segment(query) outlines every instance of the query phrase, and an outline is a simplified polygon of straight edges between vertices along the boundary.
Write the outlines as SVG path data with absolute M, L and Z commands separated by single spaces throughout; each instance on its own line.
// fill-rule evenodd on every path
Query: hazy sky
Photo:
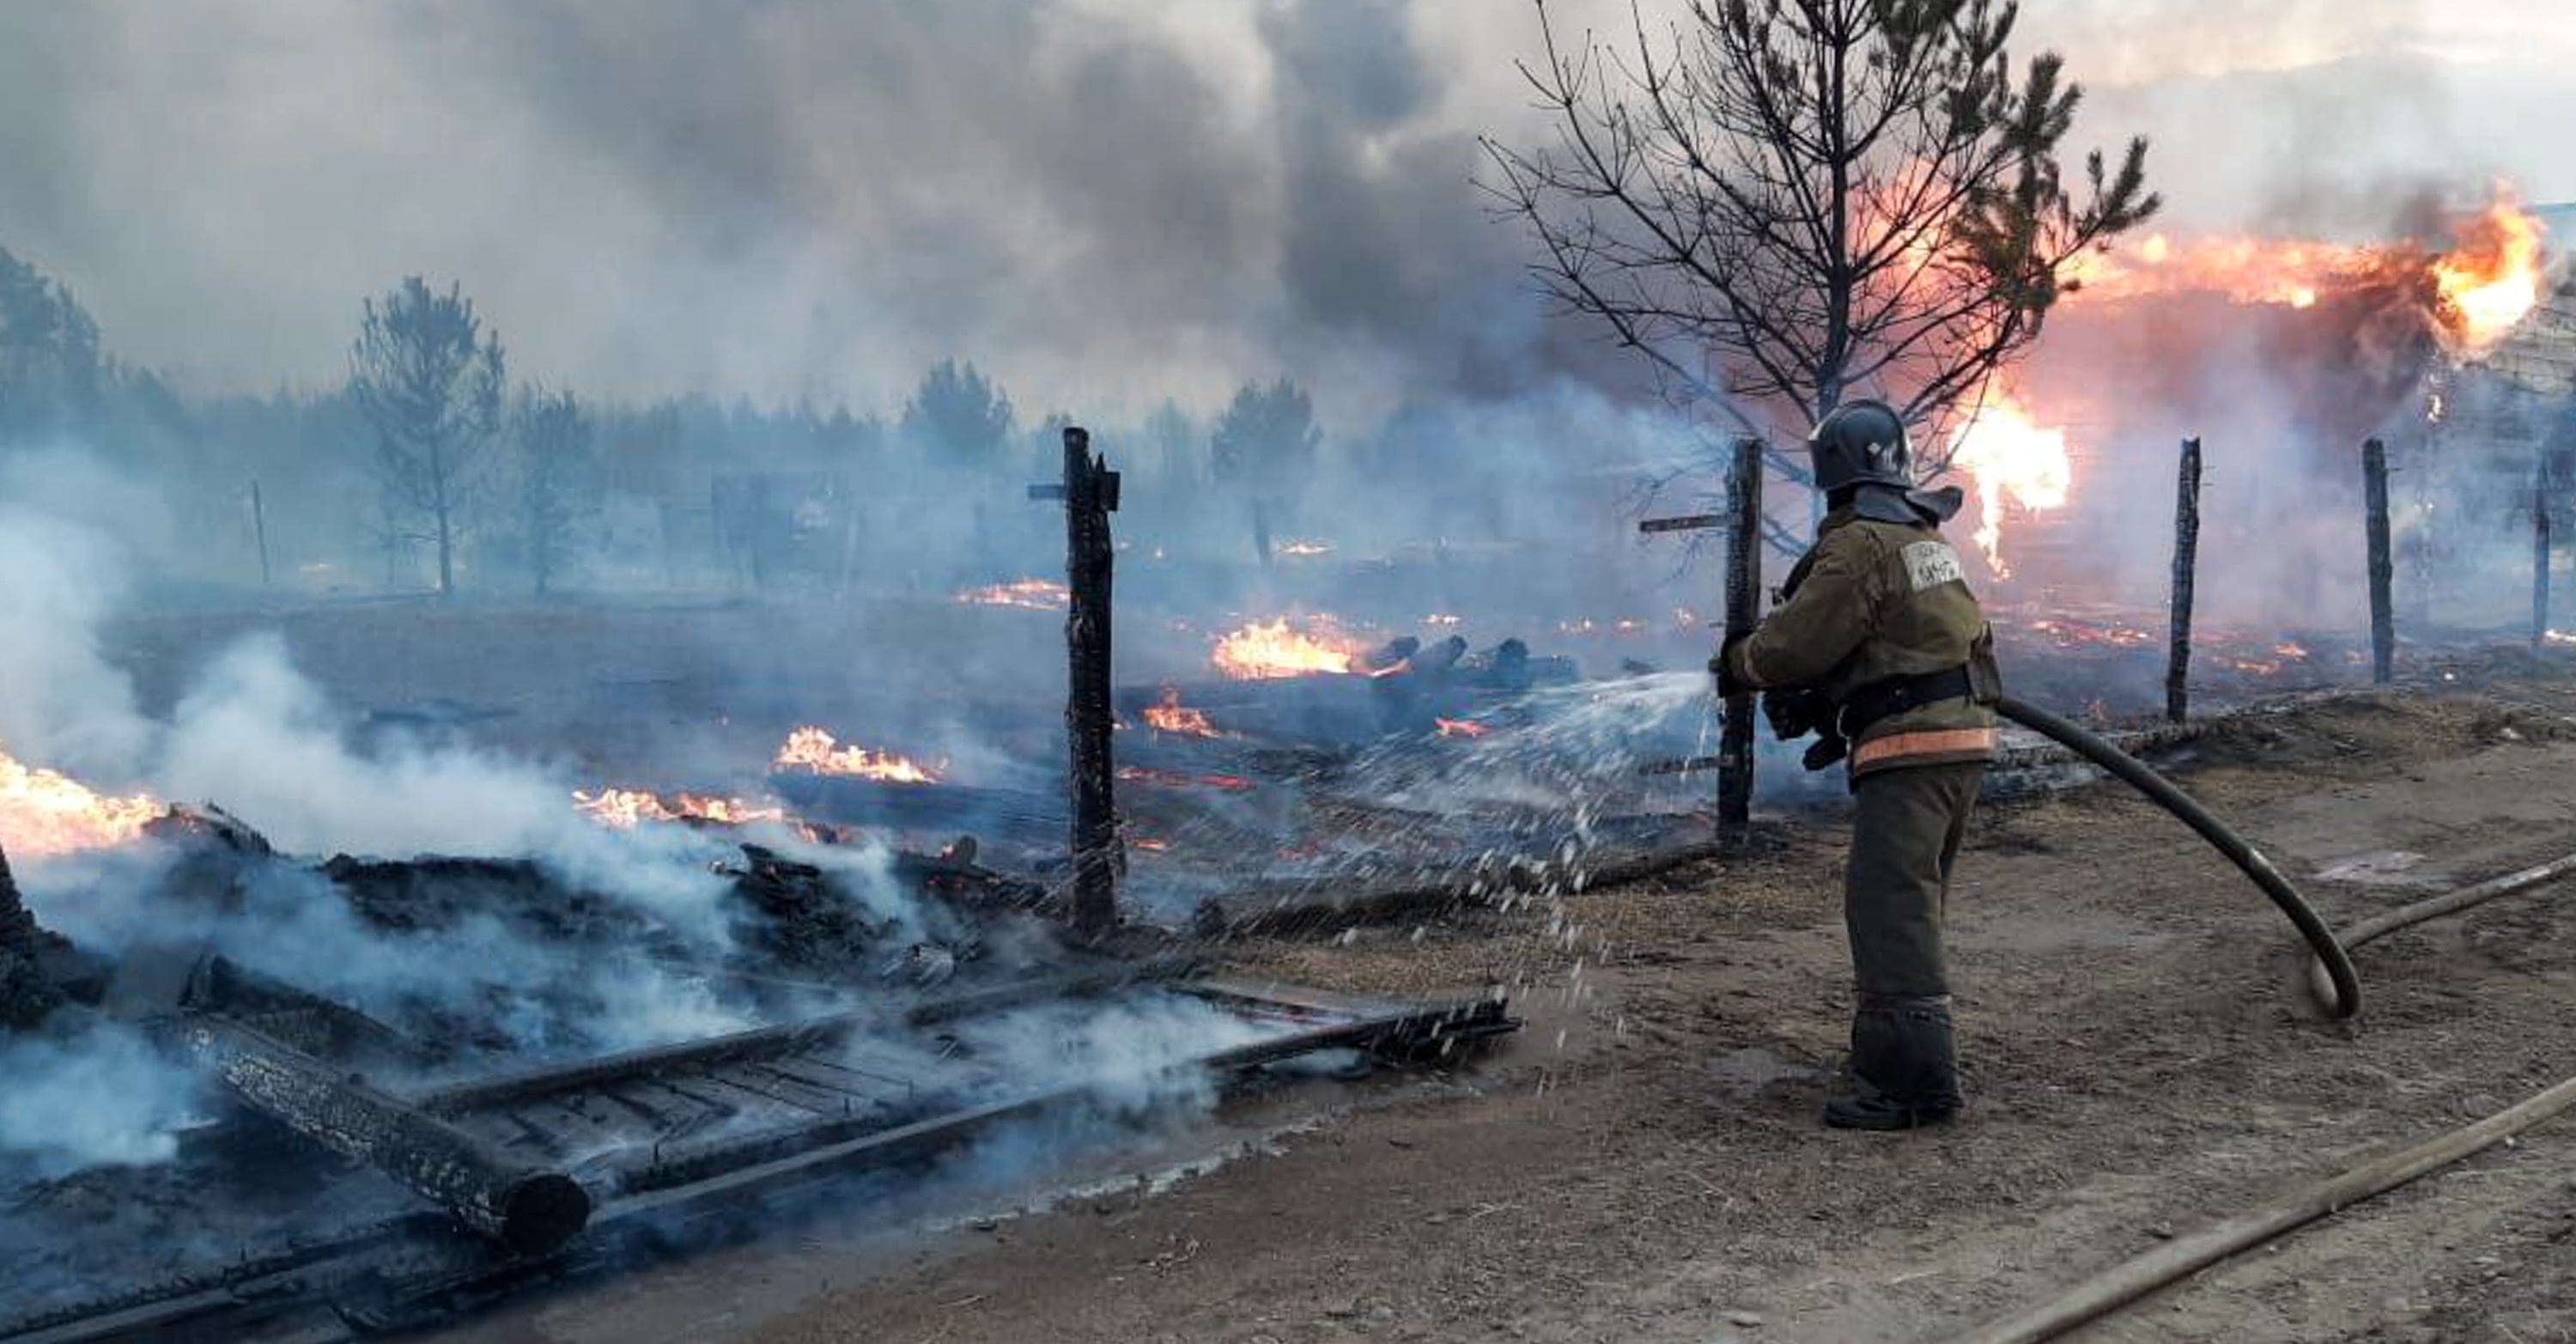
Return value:
M 1536 18 L 1517 0 L 303 0 L 0 0 L 0 243 L 72 283 L 121 353 L 211 388 L 336 381 L 361 298 L 412 272 L 461 280 L 508 339 L 517 369 L 620 396 L 688 390 L 891 404 L 931 360 L 956 353 L 997 369 L 1030 415 L 1058 406 L 1123 414 L 1168 392 L 1203 408 L 1239 378 L 1287 373 L 1316 385 L 1325 410 L 1367 416 L 1406 392 L 1496 397 L 1568 366 L 1589 334 L 1546 319 L 1517 276 L 1521 238 L 1484 217 L 1471 184 L 1478 130 L 1525 141 L 1535 133 L 1511 60 L 1535 48 Z M 2026 0 L 2023 47 L 2057 45 L 2093 92 L 2075 138 L 2105 145 L 2143 130 L 2176 226 L 2376 233 L 2408 195 L 2473 193 L 2490 174 L 2512 174 L 2538 199 L 2575 197 L 2576 2 L 2503 0 L 2472 6 L 2385 0 Z M 1561 24 L 1625 23 L 1624 0 L 1557 0 Z

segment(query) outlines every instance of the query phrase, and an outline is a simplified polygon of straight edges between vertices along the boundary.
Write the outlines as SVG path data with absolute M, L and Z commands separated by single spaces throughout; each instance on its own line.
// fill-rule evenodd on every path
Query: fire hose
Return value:
M 2187 825 L 2241 870 L 2290 920 L 2313 953 L 2319 1000 L 2335 1018 L 2351 1018 L 2360 1007 L 2360 985 L 2346 948 L 2303 895 L 2268 858 L 2170 781 L 2092 732 L 2056 714 L 2005 695 L 1994 706 L 2001 716 L 2050 738 L 2088 762 L 2121 779 Z
M 1962 1344 L 2044 1344 L 2216 1263 L 2483 1150 L 2576 1107 L 2576 1078 L 2570 1078 L 2496 1114 L 2293 1191 L 2117 1265 L 2027 1310 L 1985 1326 Z M 2297 890 L 2265 859 L 2159 775 L 2084 729 L 2043 710 L 2006 698 L 1996 707 L 2004 716 L 2044 734 L 2144 791 L 2229 855 L 2290 915 L 2316 954 L 2310 966 L 2310 987 L 2340 1017 L 2350 1017 L 2359 1002 L 2348 951 L 2399 930 L 2575 874 L 2576 853 L 2398 908 L 2355 924 L 2339 939 L 2324 928 Z

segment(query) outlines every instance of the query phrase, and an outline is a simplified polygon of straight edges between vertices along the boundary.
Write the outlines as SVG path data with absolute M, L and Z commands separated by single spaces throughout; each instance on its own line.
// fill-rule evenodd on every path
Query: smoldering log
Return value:
M 2172 563 L 2168 666 L 2166 676 L 2166 716 L 2173 724 L 2185 722 L 2188 712 L 2188 683 L 2195 593 L 2197 541 L 2200 529 L 2199 499 L 2202 473 L 2202 447 L 2198 437 L 2182 440 L 2175 519 L 2175 543 Z
M 1421 648 L 1421 641 L 1415 636 L 1400 636 L 1372 651 L 1358 657 L 1353 663 L 1352 671 L 1374 674 L 1407 667 Z
M 1462 637 L 1453 635 L 1419 650 L 1410 658 L 1410 670 L 1414 677 L 1425 680 L 1446 679 L 1465 657 L 1468 645 Z
M 2395 637 L 2391 591 L 2393 560 L 2391 548 L 2386 450 L 2381 440 L 2374 438 L 2365 441 L 2363 456 L 2365 491 L 2368 575 L 2374 683 L 2387 684 L 2392 680 Z
M 198 1015 L 180 1023 L 177 1038 L 247 1105 L 343 1156 L 364 1161 L 453 1214 L 462 1224 L 528 1256 L 543 1256 L 561 1247 L 587 1225 L 592 1205 L 586 1190 L 566 1173 L 521 1163 L 448 1123 L 243 1024 L 215 1015 Z

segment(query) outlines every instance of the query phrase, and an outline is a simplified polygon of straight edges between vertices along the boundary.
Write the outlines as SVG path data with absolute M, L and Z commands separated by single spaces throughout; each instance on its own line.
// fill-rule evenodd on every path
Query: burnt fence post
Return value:
M 2363 446 L 2369 594 L 2374 684 L 2387 684 L 2392 681 L 2395 638 L 2391 597 L 2392 558 L 2391 554 L 2387 457 L 2383 441 L 2371 437 Z
M 2165 685 L 2167 719 L 2178 724 L 2186 721 L 2188 710 L 2188 684 L 2196 574 L 2196 555 L 2200 524 L 2199 500 L 2202 474 L 2202 442 L 2196 437 L 2182 440 L 2179 466 L 2171 581 L 2168 664 Z
M 1122 857 L 1116 817 L 1112 747 L 1114 712 L 1111 704 L 1114 549 L 1109 516 L 1119 505 L 1119 475 L 1091 452 L 1088 430 L 1070 426 L 1063 431 L 1063 473 L 1060 485 L 1031 487 L 1032 497 L 1062 499 L 1067 517 L 1067 575 L 1070 599 L 1067 623 L 1069 686 L 1066 714 L 1070 777 L 1071 923 L 1078 936 L 1098 939 L 1117 925 L 1117 883 Z
M 265 524 L 264 499 L 259 481 L 254 478 L 249 483 L 249 501 L 251 508 L 255 544 L 263 589 L 273 586 L 269 548 Z
M 1752 631 L 1760 615 L 1761 554 L 1764 543 L 1762 492 L 1763 442 L 1748 436 L 1736 442 L 1728 482 L 1727 509 L 1730 521 L 1727 537 L 1724 628 L 1728 643 Z M 1729 697 L 1724 704 L 1720 750 L 1718 817 L 1722 829 L 1740 829 L 1749 824 L 1755 760 L 1754 695 L 1741 694 Z
M 2544 461 L 2535 470 L 2532 500 L 2533 522 L 2533 567 L 2531 648 L 2537 653 L 2547 645 L 2551 594 L 2552 522 L 2549 500 L 2549 477 Z

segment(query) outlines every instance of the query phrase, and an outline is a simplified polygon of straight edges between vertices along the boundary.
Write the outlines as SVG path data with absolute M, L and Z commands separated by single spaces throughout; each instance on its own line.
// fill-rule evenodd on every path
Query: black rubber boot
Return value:
M 1946 999 L 1910 999 L 1867 1004 L 1853 1016 L 1851 1070 L 1858 1085 L 1854 1095 L 1829 1101 L 1823 1119 L 1830 1127 L 1871 1130 L 1905 1130 L 1946 1122 L 1958 1112 L 1962 1101 L 1958 1083 L 1954 1037 Z

